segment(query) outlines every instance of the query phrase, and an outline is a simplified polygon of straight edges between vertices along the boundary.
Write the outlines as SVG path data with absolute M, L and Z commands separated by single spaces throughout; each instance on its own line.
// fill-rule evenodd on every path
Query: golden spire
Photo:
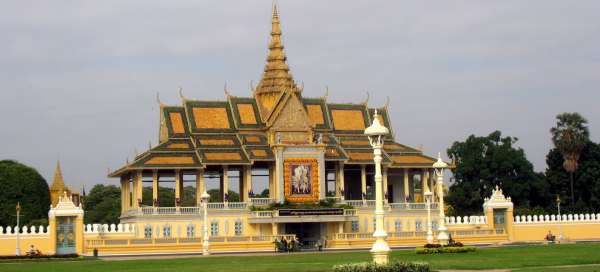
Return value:
M 287 59 L 281 37 L 282 34 L 277 6 L 275 2 L 273 5 L 271 38 L 269 45 L 269 50 L 263 74 L 261 79 L 255 91 L 262 117 L 268 115 L 275 105 L 276 100 L 285 90 L 298 90 L 286 61 Z
M 54 177 L 51 187 L 51 191 L 58 191 L 60 192 L 64 190 L 65 186 L 59 161 L 57 161 Z

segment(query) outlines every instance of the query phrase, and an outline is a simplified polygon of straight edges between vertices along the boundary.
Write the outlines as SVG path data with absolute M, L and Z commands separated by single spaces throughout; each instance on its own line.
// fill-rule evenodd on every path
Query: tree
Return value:
M 488 197 L 496 186 L 502 187 L 506 195 L 511 197 L 513 202 L 517 205 L 528 207 L 542 206 L 546 207 L 550 196 L 547 184 L 544 181 L 542 175 L 534 172 L 533 166 L 527 159 L 523 149 L 514 147 L 518 138 L 510 137 L 502 137 L 500 130 L 483 137 L 471 135 L 463 142 L 455 142 L 447 151 L 448 156 L 454 159 L 457 165 L 453 171 L 455 182 L 450 186 L 447 201 L 454 209 L 456 215 L 466 215 L 476 213 L 481 213 L 484 197 Z
M 33 222 L 42 222 L 47 219 L 50 202 L 49 188 L 44 178 L 33 168 L 12 160 L 1 160 L 0 165 L 0 226 L 16 225 L 16 212 L 15 208 L 18 201 L 21 206 L 21 216 L 20 221 L 21 225 L 31 224 Z
M 85 223 L 118 224 L 121 211 L 121 189 L 113 185 L 108 185 L 96 184 L 84 199 L 84 208 L 85 214 L 84 219 Z
M 552 140 L 556 148 L 563 155 L 563 167 L 569 174 L 571 199 L 571 206 L 574 207 L 575 203 L 573 174 L 577 169 L 580 155 L 584 147 L 589 140 L 589 131 L 587 127 L 587 120 L 578 113 L 562 113 L 556 116 L 557 122 L 555 127 L 551 128 Z
M 596 212 L 600 211 L 600 144 L 595 143 L 588 141 L 582 150 L 578 163 L 579 164 L 578 171 L 573 174 L 573 192 L 579 197 L 575 205 L 564 210 L 565 212 L 574 213 L 581 213 Z M 562 199 L 569 199 L 570 189 L 570 185 L 564 182 L 570 175 L 564 167 L 564 158 L 559 150 L 555 148 L 550 150 L 546 158 L 547 168 L 545 174 L 552 193 L 558 195 Z

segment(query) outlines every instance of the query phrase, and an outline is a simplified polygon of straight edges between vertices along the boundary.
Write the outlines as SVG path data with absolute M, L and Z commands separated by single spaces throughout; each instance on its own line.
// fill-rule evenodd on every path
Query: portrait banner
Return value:
M 313 158 L 289 158 L 284 160 L 284 185 L 285 189 L 284 191 L 286 199 L 291 202 L 313 202 L 318 201 L 319 195 L 319 168 L 317 159 Z

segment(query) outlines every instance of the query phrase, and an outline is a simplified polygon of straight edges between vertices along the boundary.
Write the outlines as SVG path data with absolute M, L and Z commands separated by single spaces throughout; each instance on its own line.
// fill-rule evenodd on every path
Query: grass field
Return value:
M 225 271 L 229 272 L 242 271 L 265 271 L 272 272 L 295 271 L 329 271 L 333 265 L 343 263 L 369 261 L 370 257 L 369 252 L 346 252 L 283 254 L 264 256 L 220 256 L 165 259 L 111 260 L 90 260 L 33 262 L 28 261 L 0 263 L 0 271 L 5 272 L 17 271 L 21 272 L 36 271 L 46 272 L 61 271 L 77 272 L 82 271 L 134 271 L 138 272 L 153 271 Z M 429 255 L 417 255 L 411 250 L 397 250 L 392 252 L 391 259 L 407 261 L 422 261 L 430 263 L 434 269 L 514 269 L 518 271 L 536 271 L 540 272 L 563 271 L 600 271 L 600 244 L 570 244 L 568 245 L 531 246 L 516 246 L 493 248 L 483 248 L 474 253 Z M 587 265 L 574 267 L 568 265 Z

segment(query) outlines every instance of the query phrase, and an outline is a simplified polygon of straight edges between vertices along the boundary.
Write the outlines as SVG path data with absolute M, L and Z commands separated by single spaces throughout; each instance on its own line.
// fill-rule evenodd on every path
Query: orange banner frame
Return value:
M 319 200 L 319 169 L 318 160 L 315 158 L 288 158 L 284 160 L 284 191 L 285 197 L 288 201 L 293 202 L 315 202 Z M 296 165 L 302 165 L 302 164 L 310 166 L 311 190 L 312 195 L 293 195 L 291 187 L 292 185 L 291 178 L 292 174 L 291 170 L 291 166 Z

